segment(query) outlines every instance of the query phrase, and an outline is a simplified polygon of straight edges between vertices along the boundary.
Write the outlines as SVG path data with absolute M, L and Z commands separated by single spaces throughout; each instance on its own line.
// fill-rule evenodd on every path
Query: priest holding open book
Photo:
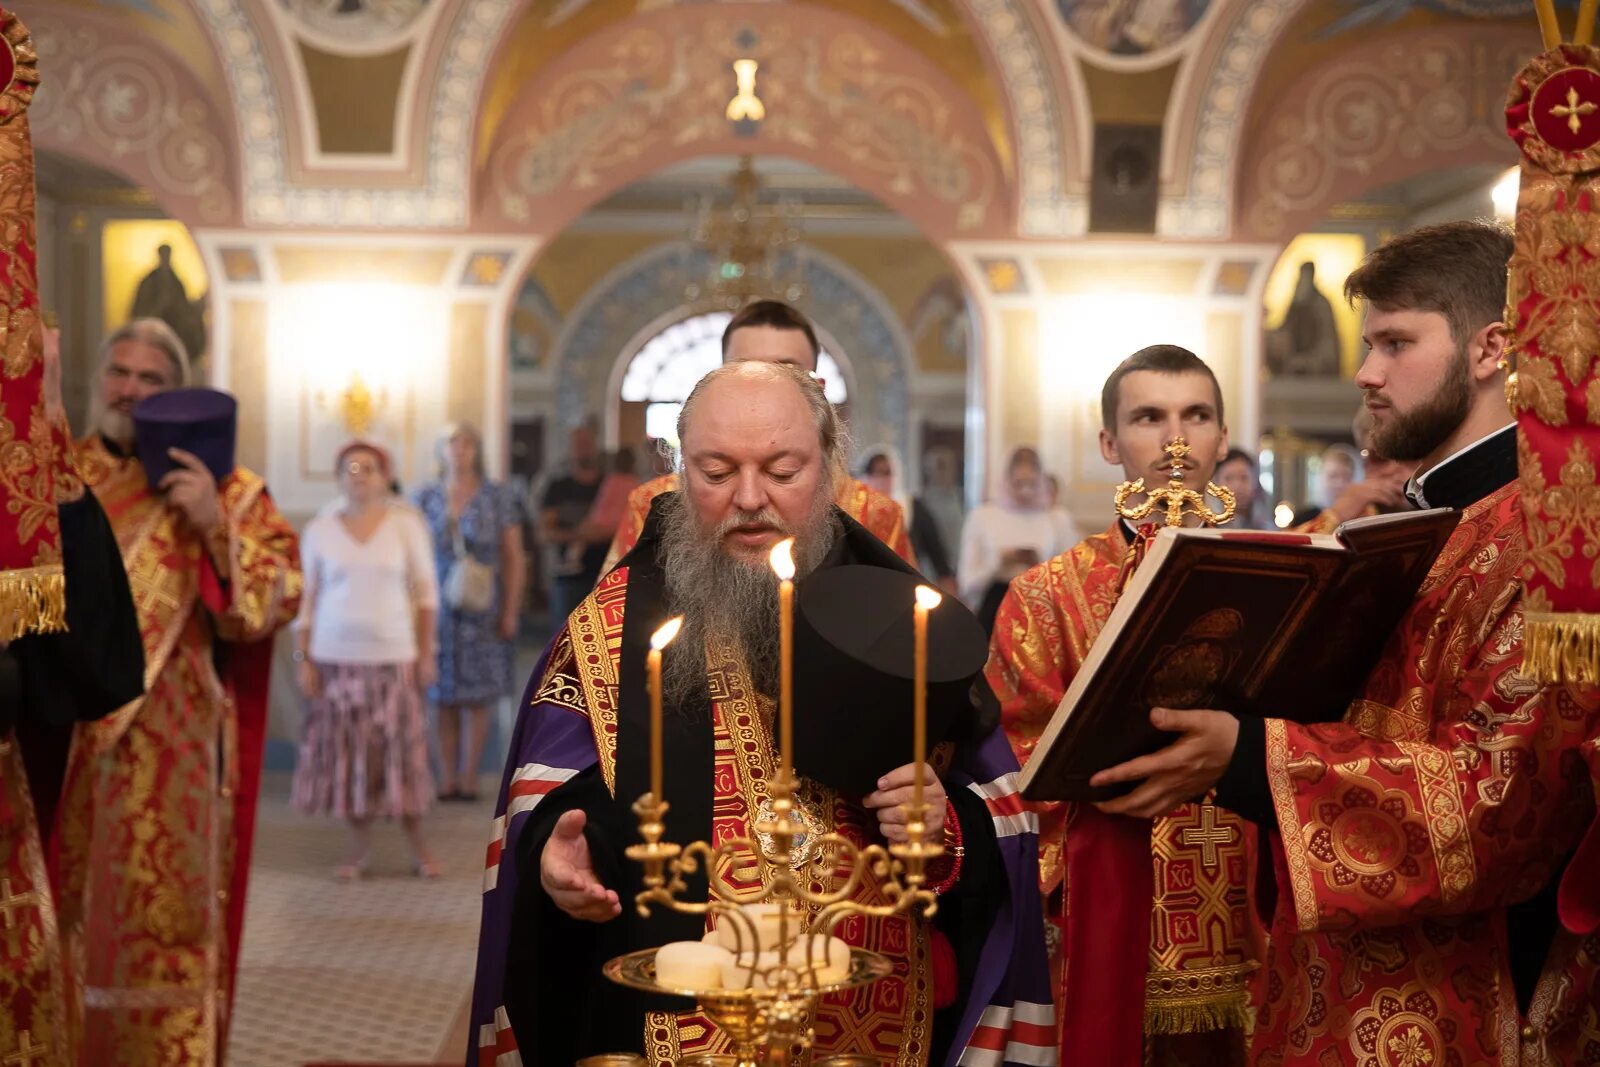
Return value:
M 1374 418 L 1374 445 L 1385 455 L 1419 464 L 1406 492 L 1417 508 L 1453 508 L 1460 518 L 1414 597 L 1340 715 L 1309 714 L 1294 698 L 1251 707 L 1249 691 L 1184 710 L 1151 708 L 1150 722 L 1175 737 L 1166 747 L 1102 770 L 1087 781 L 1096 790 L 1130 790 L 1096 805 L 1102 813 L 1154 820 L 1206 792 L 1260 828 L 1271 945 L 1256 993 L 1252 1063 L 1430 1064 L 1595 1063 L 1596 959 L 1571 935 L 1557 931 L 1557 878 L 1592 816 L 1595 802 L 1580 751 L 1600 723 L 1600 692 L 1572 683 L 1540 684 L 1524 666 L 1524 634 L 1544 624 L 1539 605 L 1525 585 L 1553 528 L 1525 521 L 1554 499 L 1535 477 L 1534 496 L 1523 496 L 1544 457 L 1533 434 L 1522 441 L 1523 484 L 1517 483 L 1519 442 L 1504 387 L 1506 263 L 1514 251 L 1510 234 L 1488 223 L 1452 223 L 1405 232 L 1371 253 L 1346 282 L 1347 296 L 1364 304 L 1363 336 L 1369 352 L 1357 378 Z M 1526 264 L 1512 295 L 1523 353 L 1562 344 L 1559 289 L 1562 268 Z M 1532 259 L 1578 255 L 1553 236 L 1530 244 Z M 1563 388 L 1533 359 L 1520 390 Z M 1071 737 L 1052 722 L 1034 762 L 1056 761 L 1055 741 Z M 1323 695 L 1307 683 L 1303 703 L 1314 706 Z
M 1052 933 L 1062 1063 L 1243 1063 L 1248 977 L 1258 966 L 1259 940 L 1248 904 L 1247 884 L 1253 836 L 1241 820 L 1209 803 L 1170 804 L 1152 821 L 1104 814 L 1088 804 L 1035 803 L 1041 826 L 1041 883 Z M 1140 534 L 1121 517 L 1111 527 L 1014 579 L 996 618 L 988 678 L 1002 704 L 1003 723 L 1020 762 L 1026 762 L 1109 617 L 1139 554 Z M 1186 486 L 1206 487 L 1228 447 L 1220 387 L 1208 366 L 1187 349 L 1161 344 L 1134 353 L 1111 374 L 1102 391 L 1101 453 L 1132 481 L 1165 482 L 1177 472 Z M 1168 447 L 1181 438 L 1189 449 L 1175 473 Z

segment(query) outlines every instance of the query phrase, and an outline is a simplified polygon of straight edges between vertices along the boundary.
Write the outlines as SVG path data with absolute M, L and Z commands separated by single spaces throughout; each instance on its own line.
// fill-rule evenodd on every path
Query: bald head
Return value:
M 706 532 L 734 523 L 722 533 L 723 548 L 738 557 L 762 555 L 780 538 L 801 529 L 818 508 L 818 500 L 831 501 L 847 447 L 843 427 L 818 385 L 803 372 L 785 365 L 748 362 L 726 364 L 701 379 L 683 406 L 679 420 L 684 489 L 699 526 Z

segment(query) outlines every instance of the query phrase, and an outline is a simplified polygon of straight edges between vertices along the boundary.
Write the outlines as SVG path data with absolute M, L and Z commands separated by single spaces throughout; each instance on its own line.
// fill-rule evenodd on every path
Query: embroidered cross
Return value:
M 48 1051 L 44 1045 L 32 1044 L 30 1030 L 20 1030 L 18 1034 L 18 1050 L 0 1061 L 6 1067 L 32 1067 L 43 1062 L 42 1056 Z
M 1551 108 L 1551 114 L 1558 118 L 1567 118 L 1570 131 L 1574 134 L 1579 133 L 1582 125 L 1582 118 L 1596 111 L 1600 106 L 1591 101 L 1580 102 L 1578 90 L 1574 87 L 1568 87 L 1565 105 L 1558 104 Z
M 168 573 L 166 568 L 149 554 L 141 553 L 139 562 L 128 571 L 128 578 L 137 603 L 142 608 L 156 607 L 161 610 L 170 610 L 178 607 L 178 598 L 166 586 L 164 580 Z
M 23 908 L 38 905 L 38 895 L 32 891 L 21 893 L 13 893 L 11 878 L 0 878 L 0 925 L 4 928 L 8 952 L 14 955 L 20 951 L 20 937 L 22 930 L 22 925 L 14 915 Z
M 1216 824 L 1216 810 L 1214 804 L 1206 803 L 1200 807 L 1200 826 L 1184 828 L 1181 835 L 1182 843 L 1187 846 L 1199 844 L 1202 848 L 1202 863 L 1208 869 L 1216 867 L 1218 862 L 1217 849 L 1219 845 L 1228 845 L 1234 843 L 1235 833 L 1233 827 L 1221 827 Z

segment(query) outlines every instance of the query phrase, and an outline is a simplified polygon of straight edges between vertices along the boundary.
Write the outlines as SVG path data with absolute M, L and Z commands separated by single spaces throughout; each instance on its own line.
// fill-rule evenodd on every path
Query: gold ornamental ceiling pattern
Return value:
M 907 7 L 887 2 L 863 3 L 858 0 L 808 0 L 809 5 L 829 9 L 857 18 L 897 38 L 930 62 L 966 93 L 977 106 L 996 155 L 1007 178 L 1013 173 L 1015 155 L 1002 91 L 990 74 L 990 63 L 969 29 L 958 0 L 916 0 Z M 499 64 L 489 77 L 478 118 L 476 165 L 483 167 L 498 131 L 522 86 L 533 80 L 544 66 L 588 38 L 606 31 L 634 15 L 672 6 L 671 0 L 594 0 L 575 6 L 572 0 L 533 0 L 509 31 Z M 781 12 L 791 15 L 800 4 L 782 4 Z M 771 14 L 770 5 L 763 5 L 762 15 Z

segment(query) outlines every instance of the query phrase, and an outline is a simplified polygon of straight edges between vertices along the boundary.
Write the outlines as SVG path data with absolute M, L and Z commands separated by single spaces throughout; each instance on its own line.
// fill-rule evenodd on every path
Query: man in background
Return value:
M 568 440 L 568 463 L 566 471 L 549 482 L 540 500 L 536 533 L 541 543 L 554 549 L 550 583 L 551 617 L 558 625 L 595 585 L 606 559 L 606 545 L 610 533 L 585 529 L 584 522 L 599 494 L 604 473 L 593 423 L 586 422 L 572 428 Z

